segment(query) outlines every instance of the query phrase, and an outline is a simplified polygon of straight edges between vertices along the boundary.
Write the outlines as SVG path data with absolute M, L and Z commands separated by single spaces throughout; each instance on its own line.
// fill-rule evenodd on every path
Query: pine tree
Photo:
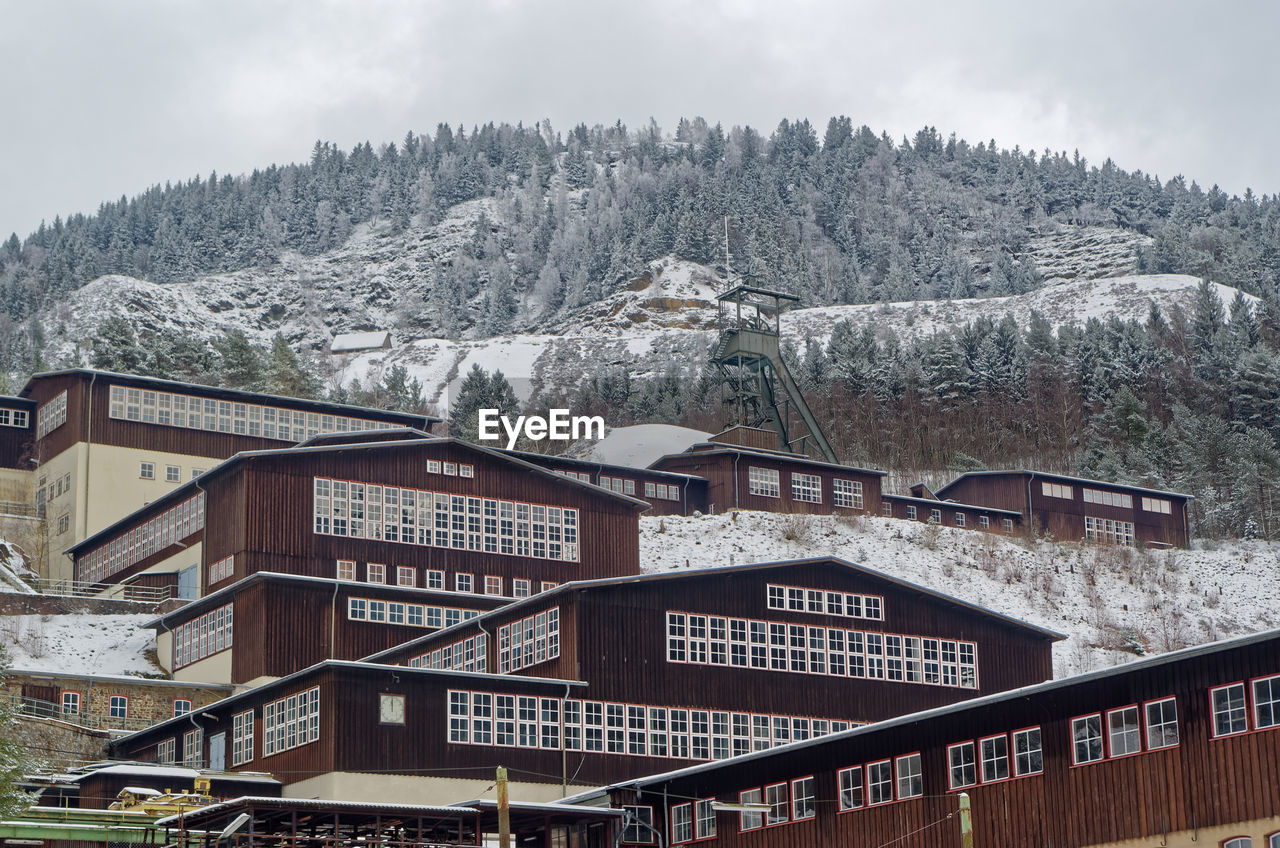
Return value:
M 6 699 L 0 702 L 0 818 L 11 819 L 25 812 L 36 800 L 20 788 L 20 782 L 31 768 L 26 748 L 19 741 L 17 723 L 11 704 Z M 0 644 L 0 682 L 6 678 L 10 663 L 6 648 Z
M 228 387 L 248 391 L 260 392 L 266 389 L 266 369 L 261 350 L 254 346 L 243 331 L 236 329 L 230 331 L 214 345 L 219 358 L 219 367 L 221 374 L 221 384 Z
M 289 397 L 308 398 L 317 398 L 320 393 L 319 381 L 304 366 L 281 333 L 277 332 L 273 338 L 271 348 L 266 365 L 266 383 L 268 392 Z
M 130 374 L 143 373 L 146 356 L 139 346 L 130 321 L 122 316 L 111 316 L 101 323 L 93 339 L 92 353 L 90 363 L 93 368 Z

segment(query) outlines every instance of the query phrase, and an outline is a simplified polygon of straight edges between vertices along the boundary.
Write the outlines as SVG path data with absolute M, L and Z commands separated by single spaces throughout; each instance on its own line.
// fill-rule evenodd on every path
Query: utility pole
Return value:
M 497 805 L 498 811 L 499 837 L 499 848 L 510 848 L 511 841 L 510 818 L 508 791 L 507 771 L 505 767 L 498 766 L 496 772 Z
M 967 793 L 959 793 L 958 797 L 959 801 L 959 815 L 961 838 L 961 848 L 973 848 L 974 844 L 972 826 L 972 820 L 970 804 L 970 799 Z

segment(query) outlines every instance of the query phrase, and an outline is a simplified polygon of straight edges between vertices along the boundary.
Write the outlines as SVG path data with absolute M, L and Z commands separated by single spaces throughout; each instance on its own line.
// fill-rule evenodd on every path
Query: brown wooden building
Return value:
M 646 503 L 535 466 L 505 454 L 450 438 L 406 438 L 402 432 L 353 444 L 343 435 L 288 449 L 240 453 L 70 548 L 78 581 L 114 585 L 143 572 L 174 573 L 198 565 L 200 593 L 212 592 L 256 572 L 265 571 L 520 598 L 569 580 L 639 574 L 638 515 Z
M 938 498 L 1020 512 L 1024 523 L 1059 540 L 1087 540 L 1129 545 L 1138 542 L 1149 545 L 1187 547 L 1190 541 L 1187 508 L 1190 495 L 1028 470 L 970 471 L 937 490 Z
M 23 458 L 27 456 L 34 433 L 34 422 L 35 402 L 27 398 L 0 395 L 0 469 L 12 469 L 31 470 L 23 467 Z
M 857 513 L 875 514 L 879 512 L 884 472 L 828 463 L 793 454 L 707 442 L 694 445 L 685 452 L 663 456 L 649 466 L 653 469 L 704 477 L 708 482 L 706 512 L 721 512 L 731 509 L 749 509 L 773 512 L 826 514 Z
M 531 463 L 611 490 L 646 501 L 651 507 L 644 515 L 689 515 L 707 510 L 707 479 L 692 475 L 597 462 L 593 461 L 521 451 L 507 451 L 514 456 Z
M 1022 527 L 1022 515 L 1014 511 L 918 496 L 883 493 L 881 497 L 881 507 L 880 514 L 886 517 L 915 521 L 941 526 L 1008 534 L 1016 532 Z
M 427 430 L 438 418 L 247 392 L 87 369 L 71 369 L 34 375 L 21 392 L 22 400 L 33 405 L 31 443 L 23 462 L 33 469 L 35 505 L 48 519 L 48 553 L 44 576 L 62 580 L 71 579 L 70 564 L 60 552 L 206 471 L 237 452 L 270 449 L 295 444 L 320 433 L 377 431 L 398 426 Z
M 258 572 L 154 620 L 148 625 L 155 630 L 159 664 L 176 679 L 247 685 L 288 675 L 326 659 L 354 660 L 476 616 L 511 602 L 507 597 L 265 572 Z
M 805 848 L 906 844 L 924 848 L 959 846 L 959 793 L 971 799 L 975 846 L 1207 846 L 1272 848 L 1280 828 L 1280 631 L 1270 631 L 919 713 L 772 750 L 629 781 L 606 790 L 614 805 L 654 823 L 671 847 L 699 841 L 718 846 L 795 846 Z M 716 804 L 765 804 L 763 810 L 715 810 Z M 649 834 L 633 831 L 628 844 L 653 844 Z M 569 800 L 590 803 L 599 799 L 580 795 Z
M 216 799 L 230 799 L 248 795 L 263 797 L 279 797 L 281 783 L 269 775 L 247 771 L 233 773 L 150 763 L 105 762 L 78 769 L 44 792 L 40 798 L 41 805 L 87 809 L 107 809 L 127 787 L 164 792 L 193 792 L 196 779 L 208 779 L 210 784 L 209 795 Z
M 774 745 L 812 732 L 812 724 L 784 717 L 861 723 L 1047 680 L 1052 676 L 1051 645 L 1062 636 L 840 559 L 813 559 L 691 570 L 570 584 L 366 658 L 374 662 L 445 667 L 443 648 L 471 640 L 484 643 L 486 671 L 587 681 L 586 697 L 604 701 L 706 710 L 733 710 L 780 718 L 752 737 L 726 732 L 720 749 L 691 759 L 723 758 L 727 751 L 763 741 Z M 632 756 L 646 753 L 642 744 Z

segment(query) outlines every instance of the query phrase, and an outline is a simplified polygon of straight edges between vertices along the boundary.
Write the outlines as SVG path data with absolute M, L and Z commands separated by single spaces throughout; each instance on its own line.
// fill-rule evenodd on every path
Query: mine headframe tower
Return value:
M 782 450 L 806 455 L 813 449 L 826 461 L 836 464 L 838 460 L 781 356 L 779 327 L 780 315 L 785 306 L 800 299 L 792 294 L 739 284 L 717 296 L 719 339 L 712 358 L 727 388 L 726 406 L 735 424 L 759 428 L 768 424 L 777 433 Z M 793 413 L 799 420 L 793 427 Z

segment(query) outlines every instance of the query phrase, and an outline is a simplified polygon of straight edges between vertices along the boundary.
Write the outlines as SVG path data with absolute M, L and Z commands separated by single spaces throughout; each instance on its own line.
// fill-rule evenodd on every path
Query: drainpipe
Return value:
M 77 536 L 81 539 L 87 537 L 89 498 L 90 458 L 92 443 L 93 401 L 93 391 L 97 373 L 93 372 L 91 376 L 88 391 L 87 407 L 88 411 L 87 422 L 85 461 L 82 509 L 78 509 L 77 524 Z M 76 580 L 76 573 L 73 562 L 72 582 Z M 52 557 L 52 552 L 48 550 L 47 559 L 51 561 Z M 46 529 L 48 522 L 48 510 L 46 505 Z M 46 538 L 50 535 L 46 531 Z
M 329 659 L 336 659 L 336 598 L 339 586 L 337 581 L 335 580 L 333 588 L 333 593 L 331 597 L 331 615 L 330 630 Z
M 740 453 L 735 451 L 734 458 L 733 491 L 734 493 L 734 509 L 739 508 L 739 486 L 738 465 L 740 458 Z

